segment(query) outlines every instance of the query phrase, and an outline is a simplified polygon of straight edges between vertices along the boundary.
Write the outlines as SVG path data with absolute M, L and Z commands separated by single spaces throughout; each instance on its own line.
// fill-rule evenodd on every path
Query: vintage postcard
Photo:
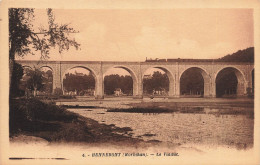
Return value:
M 259 164 L 259 89 L 257 83 L 259 79 L 259 62 L 260 18 L 259 1 L 218 1 L 195 1 L 191 3 L 177 1 L 83 1 L 14 1 L 2 0 L 0 20 L 1 46 L 1 101 L 0 164 L 89 164 Z

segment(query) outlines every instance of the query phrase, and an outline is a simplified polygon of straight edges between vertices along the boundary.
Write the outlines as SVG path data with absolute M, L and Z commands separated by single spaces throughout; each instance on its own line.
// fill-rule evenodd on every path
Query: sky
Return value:
M 107 76 L 108 75 L 117 74 L 122 75 L 126 76 L 125 75 L 131 76 L 129 72 L 124 69 L 120 68 L 112 68 L 108 70 L 104 73 L 103 77 Z M 90 74 L 90 71 L 84 68 L 77 67 L 77 68 L 70 69 L 67 73 L 75 74 L 75 72 L 80 73 L 82 73 L 88 75 Z M 145 75 L 151 75 L 155 72 L 158 71 L 162 73 L 166 73 L 160 69 L 154 68 L 150 68 L 152 69 L 148 69 L 144 74 Z M 46 69 L 44 70 L 45 72 L 49 69 L 45 67 Z
M 59 54 L 55 48 L 51 52 L 49 60 L 88 61 L 145 61 L 146 58 L 152 59 L 159 58 L 163 59 L 178 58 L 199 58 L 203 59 L 218 58 L 228 54 L 233 53 L 239 50 L 254 46 L 253 29 L 253 9 L 235 9 L 121 9 L 92 9 L 72 10 L 64 9 L 54 10 L 55 20 L 59 23 L 69 23 L 71 27 L 79 31 L 79 33 L 69 35 L 81 44 L 80 50 L 76 50 L 72 47 L 69 51 Z M 36 9 L 34 25 L 36 31 L 39 26 L 47 27 L 46 9 Z M 38 60 L 39 56 L 26 55 L 24 59 Z

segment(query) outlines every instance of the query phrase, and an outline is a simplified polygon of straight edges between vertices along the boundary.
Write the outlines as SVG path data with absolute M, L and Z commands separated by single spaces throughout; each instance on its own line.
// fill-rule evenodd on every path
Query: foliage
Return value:
M 180 82 L 180 91 L 183 96 L 183 94 L 194 95 L 198 95 L 196 94 L 202 95 L 204 92 L 204 80 L 201 74 L 198 70 L 188 69 L 190 70 L 185 71 L 181 77 Z
M 45 93 L 46 94 L 50 94 L 52 93 L 53 83 L 53 77 L 52 72 L 53 71 L 49 70 L 46 72 L 42 71 L 43 79 L 43 87 L 39 90 Z
M 53 47 L 58 46 L 60 54 L 65 50 L 67 50 L 72 46 L 78 49 L 80 45 L 74 39 L 70 39 L 69 36 L 70 33 L 76 33 L 76 31 L 67 24 L 62 24 L 60 25 L 56 23 L 52 9 L 47 9 L 48 23 L 48 29 L 41 28 L 40 26 L 39 31 L 34 31 L 35 28 L 32 23 L 35 17 L 34 13 L 34 9 L 30 8 L 10 8 L 9 11 L 9 59 L 14 60 L 15 54 L 22 57 L 27 54 L 34 54 L 33 51 L 40 51 L 41 55 L 41 59 L 48 59 L 50 50 Z
M 143 87 L 144 93 L 151 94 L 152 94 L 154 90 L 161 90 L 166 89 L 164 90 L 169 91 L 169 81 L 168 76 L 164 73 L 163 75 L 161 72 L 157 71 L 155 72 L 154 72 L 151 78 L 144 78 L 143 83 Z
M 19 88 L 20 80 L 22 79 L 23 75 L 23 68 L 20 64 L 16 63 L 13 64 L 12 78 L 10 86 L 10 93 L 11 97 L 14 96 L 12 97 L 16 96 L 20 96 L 21 94 L 21 90 Z
M 228 62 L 249 62 L 253 63 L 254 61 L 254 47 L 252 47 L 242 50 L 240 50 L 232 54 L 227 55 L 221 58 L 217 59 L 217 61 Z
M 111 75 L 105 76 L 104 81 L 104 85 L 105 93 L 108 95 L 113 95 L 116 88 L 120 88 L 122 90 L 123 94 L 132 95 L 133 86 L 133 82 L 132 77 L 127 75 L 123 76 L 121 74 L 121 76 L 117 74 L 113 74 Z
M 237 84 L 238 82 L 237 77 L 234 72 L 228 71 L 224 70 L 226 71 L 221 71 L 218 75 L 216 79 L 216 93 L 217 97 L 220 97 L 226 94 L 227 95 L 235 95 L 237 91 Z
M 88 75 L 85 74 L 81 75 L 69 73 L 65 74 L 65 77 L 63 81 L 64 89 L 65 87 L 66 91 L 77 91 L 79 92 L 84 91 L 88 89 L 94 89 L 95 87 L 95 79 L 93 75 L 92 74 Z
M 27 85 L 27 89 L 31 90 L 32 91 L 38 90 L 42 89 L 44 85 L 43 84 L 43 78 L 44 80 L 42 72 L 38 69 L 35 68 L 34 70 L 29 70 L 27 74 L 29 77 L 29 78 L 26 83 Z
M 79 48 L 80 44 L 75 41 L 75 39 L 70 39 L 69 36 L 70 33 L 77 33 L 77 31 L 70 27 L 69 28 L 69 24 L 61 24 L 56 23 L 52 9 L 47 9 L 48 23 L 48 28 L 44 29 L 43 27 L 34 27 L 33 23 L 35 16 L 34 9 L 30 8 L 9 8 L 9 51 L 10 73 L 9 77 L 10 85 L 10 97 L 17 95 L 17 90 L 15 90 L 14 84 L 16 84 L 20 78 L 13 70 L 15 66 L 14 61 L 16 55 L 22 57 L 28 54 L 34 55 L 34 51 L 40 51 L 40 58 L 41 60 L 49 58 L 50 49 L 53 48 L 58 47 L 60 54 L 65 50 L 67 50 L 71 47 Z M 40 89 L 41 85 L 36 82 L 40 82 L 41 80 L 40 76 L 33 77 L 28 84 L 30 89 L 35 88 Z M 34 31 L 38 28 L 40 31 Z M 45 89 L 48 90 L 53 90 L 51 89 Z
M 70 122 L 78 117 L 76 114 L 72 113 L 54 105 L 44 103 L 36 99 L 10 99 L 10 111 L 9 116 L 10 132 L 13 133 L 19 131 L 17 130 L 24 131 L 33 131 L 33 128 L 38 127 L 34 125 L 37 121 L 57 121 Z
M 28 91 L 34 91 L 36 86 L 39 86 L 35 89 L 42 92 L 45 94 L 51 94 L 52 92 L 52 84 L 53 86 L 52 80 L 53 78 L 51 69 L 46 72 L 44 71 L 40 71 L 39 69 L 35 69 L 33 70 L 29 68 L 25 68 L 24 70 L 24 74 L 22 80 L 19 85 L 19 89 L 23 91 L 24 91 L 25 94 L 28 94 Z
M 59 96 L 63 94 L 63 92 L 61 88 L 55 88 L 54 90 L 54 94 L 55 96 Z
M 34 17 L 34 9 L 23 8 L 17 9 L 19 8 L 13 8 L 9 9 L 9 58 L 13 60 L 16 52 L 18 56 L 23 56 L 26 54 L 31 52 L 31 50 L 28 45 L 32 44 L 32 42 L 29 38 L 31 33 L 32 24 L 30 24 Z
M 130 144 L 139 145 L 136 143 L 141 141 L 141 140 L 129 137 L 119 134 L 123 132 L 131 131 L 131 128 L 127 127 L 120 128 L 110 125 L 100 124 L 96 121 L 91 119 L 85 118 L 56 105 L 44 103 L 36 99 L 11 99 L 10 102 L 9 125 L 10 137 L 21 134 L 30 136 L 34 136 L 42 138 L 52 142 L 87 142 L 92 144 L 96 142 L 100 144 L 101 143 L 108 143 L 117 144 L 119 140 L 125 145 L 127 141 Z

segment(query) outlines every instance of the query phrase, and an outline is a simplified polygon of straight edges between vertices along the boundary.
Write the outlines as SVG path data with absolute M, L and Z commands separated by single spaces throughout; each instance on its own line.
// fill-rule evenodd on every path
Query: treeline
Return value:
M 117 74 L 111 74 L 113 75 L 108 75 L 104 77 L 104 91 L 106 95 L 114 95 L 116 90 L 121 90 L 122 94 L 127 95 L 132 95 L 133 93 L 133 81 L 131 76 L 127 75 L 123 76 L 122 74 L 121 76 Z M 74 74 L 70 73 L 66 73 L 64 81 L 63 79 L 64 88 L 68 91 L 77 91 L 77 94 L 88 89 L 94 89 L 95 87 L 95 79 L 93 75 L 81 75 L 81 76 Z M 152 76 L 149 78 L 144 78 L 143 82 L 144 92 L 144 93 L 148 94 L 152 94 L 155 91 L 168 91 L 169 89 L 169 80 L 166 74 L 162 74 L 161 72 L 154 72 Z
M 121 76 L 117 74 L 111 74 L 113 75 L 108 75 L 104 77 L 104 91 L 106 95 L 114 95 L 116 90 L 121 90 L 122 94 L 127 95 L 132 95 L 133 93 L 133 81 L 131 76 L 127 75 L 123 76 L 122 74 Z M 83 91 L 90 89 L 95 89 L 95 79 L 93 75 L 79 75 L 70 73 L 66 73 L 64 81 L 63 79 L 64 88 L 68 91 L 77 91 L 77 95 Z M 144 92 L 147 94 L 151 94 L 155 91 L 168 91 L 169 89 L 169 80 L 166 74 L 162 74 L 161 72 L 154 72 L 152 76 L 149 78 L 144 78 L 143 83 L 144 88 Z
M 216 96 L 218 97 L 222 97 L 223 95 L 227 96 L 228 95 L 236 95 L 237 93 L 237 82 L 238 84 L 237 78 L 234 72 L 230 71 L 223 71 L 217 76 L 216 81 Z
M 67 92 L 71 92 L 69 91 L 75 92 L 76 90 L 76 94 L 80 94 L 84 91 L 89 90 L 94 90 L 95 88 L 95 79 L 93 75 L 92 74 L 88 75 L 84 74 L 84 75 L 73 74 L 71 73 L 67 73 L 63 81 L 64 87 Z M 125 75 L 127 76 L 121 76 L 117 74 L 112 74 L 114 75 L 109 75 L 104 77 L 104 89 L 105 94 L 109 95 L 113 95 L 116 89 L 119 88 L 123 93 L 124 94 L 128 95 L 132 95 L 133 85 L 133 81 L 131 77 L 132 76 Z
M 158 92 L 158 94 L 162 94 L 160 93 L 166 94 L 169 89 L 169 80 L 167 75 L 165 74 L 167 73 L 162 73 L 158 71 L 155 71 L 152 76 L 148 78 L 144 78 L 143 81 L 143 88 L 144 94 L 157 94 L 154 92 Z
M 90 89 L 95 89 L 95 80 L 94 76 L 90 73 L 88 76 L 87 74 L 79 75 L 70 73 L 66 73 L 68 74 L 65 74 L 65 77 L 63 81 L 64 89 L 67 91 L 77 91 L 77 93 Z
M 113 95 L 115 90 L 118 88 L 124 93 L 122 94 L 128 95 L 132 95 L 133 93 L 133 82 L 132 77 L 127 75 L 123 76 L 121 74 L 121 76 L 117 74 L 113 74 L 104 77 L 104 90 L 105 94 L 109 95 Z
M 204 80 L 200 72 L 197 70 L 187 69 L 189 70 L 185 71 L 181 77 L 180 82 L 180 94 L 183 95 L 203 95 L 204 93 Z

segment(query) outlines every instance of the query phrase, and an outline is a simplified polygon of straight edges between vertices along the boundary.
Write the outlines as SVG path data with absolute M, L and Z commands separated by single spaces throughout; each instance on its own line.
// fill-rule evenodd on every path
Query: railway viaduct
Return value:
M 35 61 L 17 60 L 16 62 L 21 64 L 24 67 L 39 68 L 44 67 L 48 67 L 52 70 L 53 74 L 53 90 L 57 88 L 63 89 L 63 79 L 67 71 L 73 68 L 79 67 L 88 69 L 95 77 L 95 98 L 100 99 L 104 98 L 104 78 L 103 74 L 107 71 L 112 68 L 123 68 L 129 72 L 133 80 L 133 96 L 136 98 L 143 98 L 143 80 L 145 71 L 151 68 L 158 68 L 164 71 L 167 75 L 169 79 L 169 87 L 168 98 L 176 98 L 180 97 L 180 81 L 182 74 L 186 71 L 191 69 L 196 70 L 200 72 L 204 80 L 204 97 L 216 97 L 216 80 L 218 75 L 222 72 L 226 70 L 234 72 L 237 78 L 238 83 L 237 86 L 237 95 L 242 96 L 247 94 L 247 90 L 248 88 L 252 89 L 252 73 L 254 69 L 254 63 L 225 62 L 207 61 L 200 60 L 194 61 L 180 61 L 146 62 L 123 62 L 101 61 Z

